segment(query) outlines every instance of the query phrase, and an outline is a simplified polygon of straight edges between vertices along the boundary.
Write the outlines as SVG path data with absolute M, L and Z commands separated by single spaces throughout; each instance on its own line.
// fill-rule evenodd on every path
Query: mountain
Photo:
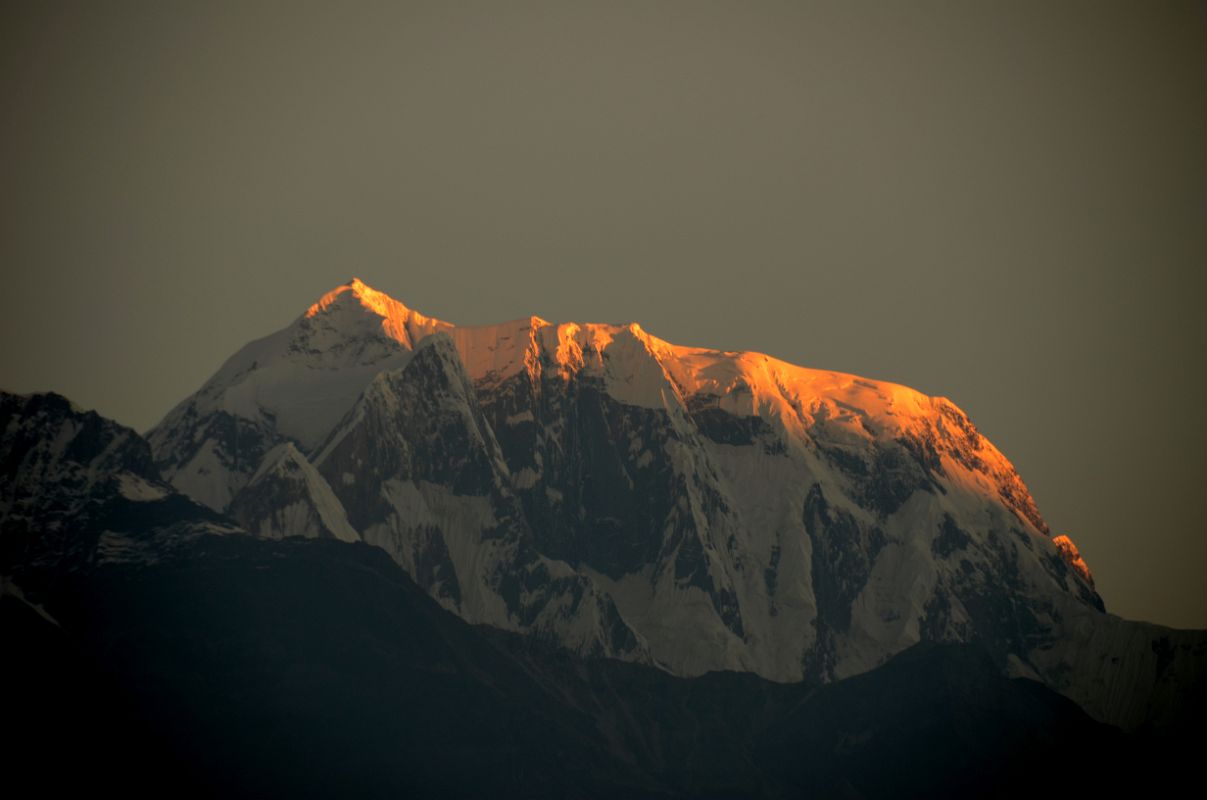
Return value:
M 680 677 L 730 669 L 781 681 L 829 682 L 868 672 L 919 641 L 977 643 L 1009 674 L 1033 678 L 1071 697 L 1097 719 L 1130 728 L 1167 723 L 1181 715 L 1181 699 L 1201 683 L 1207 663 L 1207 636 L 1124 620 L 1106 613 L 1089 570 L 1067 536 L 1053 538 L 1017 471 L 953 403 L 902 386 L 788 364 L 763 354 L 674 346 L 633 325 L 553 323 L 535 317 L 491 326 L 462 327 L 426 317 L 356 280 L 328 292 L 289 326 L 242 349 L 148 434 L 157 468 L 177 489 L 216 511 L 272 517 L 262 498 L 246 500 L 284 445 L 313 465 L 361 538 L 384 549 L 433 598 L 468 621 L 550 639 L 574 651 L 652 664 Z
M 182 495 L 162 479 L 154 465 L 149 444 L 135 432 L 52 393 L 23 396 L 0 391 L 0 576 L 15 578 L 27 589 L 59 579 L 64 572 L 85 570 L 101 563 L 157 559 L 177 543 L 206 534 L 223 534 L 239 530 L 229 520 Z
M 1194 753 L 1187 743 L 1130 736 L 1092 720 L 1071 702 L 1032 680 L 1002 677 L 989 654 L 976 645 L 919 644 L 861 676 L 825 685 L 773 683 L 747 673 L 714 673 L 686 680 L 646 666 L 552 652 L 533 639 L 468 625 L 438 606 L 378 548 L 330 539 L 263 540 L 245 536 L 201 536 L 155 564 L 107 563 L 73 577 L 44 596 L 53 624 L 9 597 L 0 598 L 8 654 L 0 667 L 6 694 L 8 777 L 51 790 L 102 789 L 138 796 L 286 796 L 574 798 L 889 798 L 1145 789 L 1156 792 L 1190 769 L 1154 770 L 1153 748 L 1170 746 L 1166 758 Z
M 308 450 L 269 425 L 259 428 L 278 440 L 243 479 L 231 459 L 215 477 L 234 492 L 224 513 L 187 497 L 163 477 L 146 439 L 55 394 L 0 395 L 0 619 L 7 649 L 0 670 L 11 780 L 51 790 L 106 789 L 129 795 L 463 796 L 640 798 L 1013 796 L 1021 792 L 1161 791 L 1193 780 L 1207 695 L 1203 632 L 1172 631 L 1103 613 L 1087 567 L 1067 539 L 1013 547 L 995 563 L 979 558 L 995 533 L 958 514 L 973 503 L 947 505 L 937 534 L 920 527 L 914 547 L 941 569 L 958 553 L 965 581 L 936 582 L 935 595 L 969 614 L 957 635 L 919 619 L 919 637 L 885 645 L 885 661 L 847 676 L 823 668 L 865 631 L 847 577 L 883 569 L 883 553 L 908 544 L 905 514 L 959 493 L 944 445 L 929 484 L 886 513 L 867 486 L 888 486 L 912 467 L 887 459 L 877 483 L 860 484 L 829 475 L 802 491 L 791 480 L 834 462 L 819 457 L 785 476 L 776 471 L 801 455 L 780 427 L 692 401 L 658 410 L 617 401 L 588 361 L 566 378 L 541 361 L 541 381 L 472 377 L 458 344 L 484 337 L 443 329 L 410 339 Z M 766 591 L 778 604 L 791 592 L 815 599 L 812 625 L 777 632 L 813 643 L 798 680 L 778 683 L 745 668 L 689 674 L 664 656 L 726 623 L 715 598 L 730 585 L 748 657 L 771 622 L 758 618 L 742 583 L 714 570 L 755 558 L 737 551 L 763 540 L 742 515 L 762 501 L 771 515 L 776 491 L 795 492 L 808 571 L 764 573 L 764 582 L 800 580 Z M 1009 607 L 1016 623 L 1042 602 L 1061 614 L 1013 637 L 996 616 Z M 633 526 L 667 508 L 656 547 L 640 546 Z M 1043 573 L 1066 578 L 1042 586 L 1022 553 L 1044 553 Z M 695 643 L 696 658 L 726 658 L 731 642 Z M 623 384 L 620 355 L 598 357 Z M 730 530 L 733 544 L 715 554 L 717 529 Z M 665 630 L 652 613 L 700 629 Z M 736 489 L 778 482 L 737 503 Z M 247 431 L 274 415 L 270 413 L 232 423 Z M 724 457 L 763 471 L 743 476 Z M 918 554 L 895 569 L 927 567 Z M 644 595 L 625 591 L 651 575 Z

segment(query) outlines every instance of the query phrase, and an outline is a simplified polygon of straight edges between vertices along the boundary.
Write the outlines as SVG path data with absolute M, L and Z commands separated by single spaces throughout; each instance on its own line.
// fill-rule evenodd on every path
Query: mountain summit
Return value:
M 1015 468 L 954 403 L 900 385 L 796 366 L 763 354 L 676 346 L 630 325 L 551 323 L 537 317 L 471 328 L 429 318 L 355 279 L 325 294 L 285 329 L 248 344 L 148 434 L 157 468 L 179 491 L 273 539 L 287 534 L 288 520 L 300 520 L 298 534 L 355 536 L 382 548 L 440 603 L 470 622 L 547 637 L 576 652 L 651 663 L 680 676 L 720 670 L 749 671 L 778 681 L 835 680 L 873 669 L 919 640 L 980 642 L 1009 673 L 1036 678 L 1071 696 L 1099 719 L 1135 726 L 1171 713 L 1180 686 L 1201 671 L 1204 654 L 1164 629 L 1106 615 L 1088 568 L 1066 536 L 1054 539 Z
M 303 319 L 324 318 L 347 334 L 359 328 L 368 336 L 385 335 L 411 350 L 418 341 L 433 332 L 451 328 L 449 324 L 426 317 L 412 310 L 393 298 L 366 285 L 357 277 L 328 292 L 307 310 Z

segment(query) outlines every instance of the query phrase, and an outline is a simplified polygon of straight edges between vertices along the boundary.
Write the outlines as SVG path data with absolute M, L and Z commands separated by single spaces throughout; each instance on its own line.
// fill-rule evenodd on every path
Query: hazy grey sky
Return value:
M 0 320 L 0 387 L 20 391 L 53 389 L 143 431 L 202 382 L 241 344 L 286 325 L 322 293 L 354 275 L 425 313 L 468 325 L 537 314 L 551 320 L 638 322 L 673 343 L 763 351 L 794 362 L 900 382 L 953 399 L 1017 466 L 1055 532 L 1071 534 L 1091 567 L 1110 611 L 1178 626 L 1207 627 L 1207 528 L 1203 508 L 1206 444 L 1203 311 L 1207 256 L 1207 4 L 1159 2 L 752 3 L 4 3 L 0 12 Z

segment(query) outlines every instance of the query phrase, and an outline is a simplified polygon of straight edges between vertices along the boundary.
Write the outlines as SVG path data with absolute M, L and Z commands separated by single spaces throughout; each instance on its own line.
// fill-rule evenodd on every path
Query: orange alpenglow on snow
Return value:
M 413 347 L 418 339 L 438 330 L 453 327 L 447 323 L 429 318 L 413 310 L 386 294 L 376 290 L 354 277 L 347 283 L 337 287 L 324 295 L 306 311 L 305 317 L 312 318 L 341 302 L 354 303 L 382 318 L 381 327 L 386 335 L 408 347 Z
M 1065 561 L 1092 586 L 1095 584 L 1089 568 L 1071 539 L 1065 535 L 1059 535 L 1051 539 Z
M 524 370 L 537 381 L 543 368 L 552 367 L 565 378 L 584 372 L 603 379 L 610 395 L 626 404 L 667 410 L 674 416 L 682 414 L 689 397 L 714 396 L 720 409 L 740 417 L 757 416 L 780 423 L 793 441 L 808 442 L 811 429 L 820 423 L 832 432 L 842 430 L 851 442 L 911 435 L 942 446 L 954 480 L 976 486 L 975 491 L 1006 497 L 1008 505 L 1046 537 L 1048 530 L 1011 462 L 974 428 L 963 412 L 945 398 L 931 397 L 902 385 L 837 372 L 800 367 L 764 354 L 675 345 L 652 335 L 637 324 L 552 323 L 535 316 L 494 325 L 460 326 L 424 315 L 355 278 L 329 292 L 309 308 L 302 319 L 346 333 L 355 327 L 396 341 L 409 350 L 433 333 L 449 334 L 471 379 L 480 385 L 494 385 Z

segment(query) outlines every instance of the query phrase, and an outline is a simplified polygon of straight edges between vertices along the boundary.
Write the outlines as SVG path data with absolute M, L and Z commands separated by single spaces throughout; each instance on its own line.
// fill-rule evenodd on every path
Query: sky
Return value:
M 285 326 L 326 291 L 356 275 L 423 313 L 463 325 L 538 315 L 551 321 L 636 322 L 674 344 L 761 351 L 795 363 L 893 381 L 954 400 L 1017 467 L 1054 532 L 1072 536 L 1092 570 L 1109 612 L 1178 627 L 1207 627 L 1207 518 L 1202 509 L 1207 443 L 1204 304 L 1207 260 L 1207 4 L 1164 2 L 847 2 L 72 3 L 11 1 L 0 6 L 0 387 L 15 392 L 54 390 L 144 432 L 246 342 Z

